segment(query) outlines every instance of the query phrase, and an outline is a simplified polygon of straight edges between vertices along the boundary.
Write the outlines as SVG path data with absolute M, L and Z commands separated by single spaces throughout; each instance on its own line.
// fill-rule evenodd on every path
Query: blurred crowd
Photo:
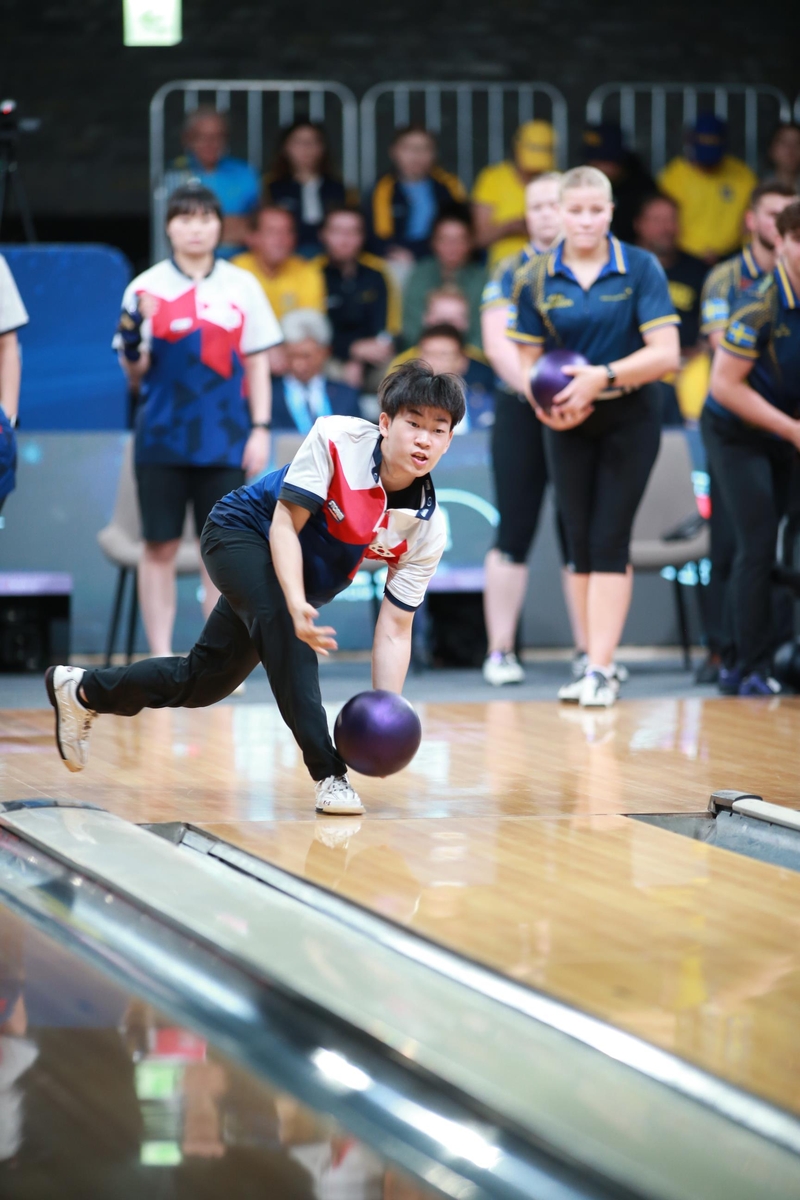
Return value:
M 507 159 L 484 167 L 470 193 L 458 178 L 439 165 L 437 139 L 421 125 L 396 129 L 389 148 L 390 169 L 363 198 L 348 191 L 340 180 L 322 124 L 302 119 L 282 130 L 274 160 L 264 180 L 247 163 L 228 154 L 228 117 L 208 106 L 190 113 L 183 128 L 184 153 L 174 162 L 165 182 L 170 190 L 195 178 L 216 193 L 224 216 L 220 254 L 255 275 L 284 331 L 284 342 L 269 351 L 271 373 L 302 398 L 308 413 L 372 411 L 369 399 L 389 366 L 418 354 L 426 330 L 425 351 L 466 378 L 468 397 L 467 429 L 491 425 L 492 370 L 483 354 L 480 316 L 482 291 L 504 259 L 526 246 L 525 187 L 556 167 L 556 135 L 550 122 L 531 119 L 516 130 Z M 682 372 L 663 393 L 666 425 L 698 418 L 708 387 L 700 328 L 701 291 L 710 267 L 736 252 L 752 235 L 744 220 L 758 179 L 748 165 L 728 151 L 726 124 L 711 112 L 701 112 L 687 135 L 685 150 L 654 179 L 613 121 L 583 129 L 582 161 L 601 170 L 611 182 L 615 207 L 612 232 L 622 240 L 652 251 L 663 265 L 681 322 Z M 796 192 L 800 184 L 800 125 L 780 124 L 767 145 L 765 178 Z M 298 405 L 286 407 L 279 383 L 272 428 L 297 428 Z

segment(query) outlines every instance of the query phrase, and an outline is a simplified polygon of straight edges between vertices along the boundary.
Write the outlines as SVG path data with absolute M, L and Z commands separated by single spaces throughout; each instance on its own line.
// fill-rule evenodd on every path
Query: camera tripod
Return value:
M 2 240 L 2 225 L 9 194 L 13 195 L 17 211 L 20 218 L 26 242 L 33 243 L 37 241 L 31 212 L 24 186 L 19 171 L 19 166 L 16 153 L 16 138 L 12 135 L 0 133 L 0 240 Z

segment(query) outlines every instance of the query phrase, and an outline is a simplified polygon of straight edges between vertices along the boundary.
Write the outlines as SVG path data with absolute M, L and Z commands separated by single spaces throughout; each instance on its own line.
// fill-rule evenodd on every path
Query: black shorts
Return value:
M 135 470 L 144 541 L 159 543 L 180 539 L 184 526 L 187 503 L 192 502 L 195 528 L 199 537 L 213 505 L 226 494 L 242 486 L 246 480 L 242 468 L 178 466 L 136 463 Z

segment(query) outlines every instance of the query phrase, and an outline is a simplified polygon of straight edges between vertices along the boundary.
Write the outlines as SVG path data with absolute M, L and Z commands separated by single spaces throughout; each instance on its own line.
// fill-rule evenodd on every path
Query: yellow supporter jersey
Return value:
M 507 160 L 487 167 L 480 172 L 473 188 L 472 197 L 474 202 L 488 206 L 492 212 L 492 219 L 497 223 L 525 218 L 525 186 L 512 162 Z M 528 239 L 522 235 L 514 237 L 505 237 L 494 243 L 488 250 L 488 264 L 491 269 L 505 257 L 517 253 L 526 246 Z
M 680 223 L 679 245 L 682 250 L 701 258 L 728 256 L 742 244 L 744 215 L 757 178 L 744 162 L 732 156 L 725 156 L 715 171 L 704 171 L 683 157 L 672 159 L 658 177 L 659 188 L 678 203 Z
M 326 310 L 324 279 L 319 266 L 298 256 L 290 257 L 275 275 L 267 275 L 256 256 L 251 253 L 245 253 L 235 257 L 232 261 L 237 266 L 253 274 L 262 287 L 278 320 L 297 308 L 311 308 L 322 312 Z

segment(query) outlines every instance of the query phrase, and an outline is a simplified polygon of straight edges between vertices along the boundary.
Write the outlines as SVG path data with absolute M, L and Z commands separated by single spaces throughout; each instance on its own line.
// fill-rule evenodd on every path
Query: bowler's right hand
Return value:
M 331 627 L 318 627 L 313 623 L 320 614 L 311 604 L 305 603 L 292 613 L 295 633 L 298 639 L 308 644 L 316 652 L 327 657 L 330 650 L 337 650 L 338 646 L 335 640 L 335 629 Z

